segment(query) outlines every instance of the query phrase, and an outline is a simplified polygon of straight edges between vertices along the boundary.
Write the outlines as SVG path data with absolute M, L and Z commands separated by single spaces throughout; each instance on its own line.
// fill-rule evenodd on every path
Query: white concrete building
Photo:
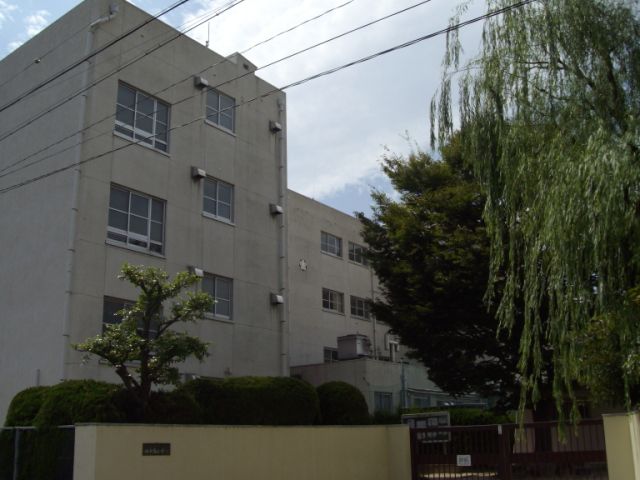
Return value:
M 357 220 L 286 189 L 286 95 L 251 72 L 257 68 L 239 54 L 224 58 L 123 0 L 86 0 L 0 62 L 0 244 L 3 248 L 0 263 L 0 419 L 15 392 L 30 386 L 54 384 L 64 379 L 87 378 L 118 381 L 110 368 L 94 359 L 86 363 L 71 345 L 99 333 L 123 304 L 136 298 L 136 290 L 116 277 L 123 262 L 161 267 L 171 274 L 193 267 L 204 273 L 200 287 L 218 300 L 211 313 L 188 331 L 212 343 L 205 363 L 189 361 L 181 368 L 186 376 L 289 375 L 291 366 L 335 364 L 339 338 L 351 334 L 360 347 L 384 372 L 399 355 L 387 328 L 370 317 L 368 303 L 376 294 L 376 281 L 364 259 Z M 431 388 L 423 368 L 416 388 Z

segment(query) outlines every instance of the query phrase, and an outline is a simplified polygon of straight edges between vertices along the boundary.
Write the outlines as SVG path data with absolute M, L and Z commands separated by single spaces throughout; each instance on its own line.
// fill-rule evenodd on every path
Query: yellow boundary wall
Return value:
M 148 478 L 163 480 L 182 478 L 193 480 L 215 479 L 240 480 L 255 478 L 262 480 L 343 480 L 411 480 L 409 428 L 401 425 L 350 427 L 277 427 L 139 425 L 119 425 L 87 424 L 76 426 L 75 447 L 74 480 L 136 480 Z M 143 455 L 143 444 L 170 444 L 170 455 Z
M 640 480 L 640 414 L 636 412 L 629 413 L 603 414 L 609 480 Z

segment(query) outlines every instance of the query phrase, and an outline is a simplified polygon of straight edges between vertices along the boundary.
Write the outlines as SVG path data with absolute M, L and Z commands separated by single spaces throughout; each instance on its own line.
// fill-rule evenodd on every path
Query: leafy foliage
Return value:
M 197 282 L 199 277 L 185 272 L 179 273 L 170 281 L 166 272 L 156 268 L 124 264 L 120 278 L 127 280 L 137 287 L 141 292 L 135 304 L 120 311 L 123 322 L 106 326 L 104 333 L 75 346 L 78 350 L 90 353 L 104 359 L 111 365 L 138 404 L 143 416 L 148 405 L 152 385 L 177 384 L 179 379 L 179 371 L 174 365 L 192 356 L 201 361 L 208 355 L 207 344 L 192 336 L 170 329 L 178 324 L 197 321 L 211 308 L 213 301 L 208 294 L 201 292 L 190 292 L 172 303 L 169 316 L 163 315 L 163 304 L 179 296 L 181 291 Z
M 371 420 L 368 413 L 368 409 L 365 398 L 357 388 L 347 383 L 340 381 L 333 381 L 322 384 L 316 389 L 319 400 L 320 410 L 320 419 L 322 424 L 327 425 L 358 425 L 369 424 Z
M 520 339 L 522 383 L 535 401 L 539 396 L 538 386 L 543 377 L 543 344 L 548 342 L 554 370 L 553 388 L 558 410 L 567 397 L 573 398 L 575 381 L 585 379 L 581 372 L 589 358 L 582 353 L 581 332 L 597 329 L 601 339 L 613 337 L 621 355 L 608 359 L 623 377 L 624 392 L 617 400 L 630 399 L 631 386 L 638 383 L 639 308 L 631 299 L 630 289 L 639 284 L 640 138 L 640 23 L 637 2 L 629 0 L 550 0 L 532 3 L 486 21 L 480 56 L 464 68 L 459 91 L 461 145 L 465 157 L 471 161 L 488 198 L 484 217 L 491 241 L 491 285 L 504 281 L 498 312 L 503 329 L 512 329 L 519 314 L 524 314 L 524 326 Z M 448 42 L 442 86 L 432 103 L 432 143 L 444 143 L 453 135 L 451 80 L 459 68 L 460 45 L 454 31 Z M 508 0 L 488 0 L 488 9 L 496 9 L 512 3 Z
M 369 247 L 369 258 L 382 287 L 383 300 L 374 303 L 374 311 L 378 319 L 390 325 L 401 340 L 428 369 L 430 378 L 443 390 L 456 395 L 474 392 L 489 396 L 498 395 L 508 404 L 516 388 L 517 345 L 507 339 L 496 339 L 497 321 L 483 302 L 489 271 L 488 238 L 481 218 L 484 202 L 479 186 L 464 165 L 456 138 L 441 150 L 443 161 L 436 161 L 424 152 L 412 152 L 407 159 L 394 155 L 383 157 L 383 169 L 400 195 L 398 202 L 379 192 L 371 194 L 375 203 L 373 218 L 358 214 L 363 226 L 363 236 Z
M 28 388 L 17 393 L 12 400 L 9 406 L 5 422 L 5 427 L 24 426 L 30 426 L 34 425 L 34 421 L 45 399 L 50 387 L 43 386 Z
M 318 414 L 318 398 L 314 389 L 310 384 L 294 378 L 282 377 L 236 377 L 223 380 L 196 379 L 187 383 L 179 389 L 192 396 L 201 408 L 203 422 L 209 424 L 240 425 L 312 425 Z

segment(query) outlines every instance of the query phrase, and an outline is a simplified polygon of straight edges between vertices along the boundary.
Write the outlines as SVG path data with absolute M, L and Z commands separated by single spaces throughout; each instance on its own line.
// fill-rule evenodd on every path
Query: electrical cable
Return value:
M 141 55 L 133 59 L 111 72 L 106 74 L 98 80 L 72 94 L 68 97 L 51 106 L 45 110 L 37 114 L 16 127 L 12 130 L 3 133 L 0 137 L 0 143 L 22 129 L 28 126 L 40 118 L 72 100 L 79 95 L 89 90 L 98 84 L 110 77 L 171 42 L 185 35 L 189 30 L 183 32 L 179 32 L 169 39 L 157 45 L 153 48 L 145 52 Z M 216 17 L 245 1 L 246 0 L 239 0 L 213 15 L 209 18 L 204 20 L 199 24 L 190 28 L 192 29 L 209 20 Z
M 41 82 L 7 103 L 0 107 L 0 113 L 11 107 L 49 83 L 59 78 L 91 58 L 109 48 L 142 28 L 151 22 L 186 3 L 191 0 L 179 0 L 155 16 L 151 17 L 132 29 L 101 47 L 69 65 L 48 79 Z
M 403 43 L 333 68 L 318 73 L 288 84 L 280 88 L 276 88 L 251 98 L 233 106 L 222 110 L 236 109 L 247 104 L 282 91 L 337 72 L 352 66 L 357 65 L 387 54 L 416 44 L 443 34 L 457 30 L 482 20 L 488 19 L 526 5 L 539 0 L 524 0 L 514 4 L 450 26 Z M 120 147 L 92 156 L 80 161 L 51 171 L 4 188 L 0 189 L 0 195 L 59 173 L 125 149 L 155 137 L 155 135 L 142 138 L 132 141 Z M 180 125 L 170 128 L 167 132 L 171 132 L 181 129 L 194 123 L 205 119 L 207 115 L 196 118 Z
M 210 87 L 214 89 L 253 74 L 257 71 L 272 66 L 323 45 L 383 21 L 427 3 L 432 0 L 422 0 L 422 1 L 344 32 L 280 58 L 267 64 Z M 36 117 L 31 119 L 25 124 L 20 125 L 7 134 L 0 136 L 0 141 L 4 140 L 14 133 L 27 126 L 38 118 L 48 113 L 74 98 L 79 93 L 75 93 L 70 97 L 58 103 Z M 75 135 L 80 132 L 75 132 L 53 144 L 42 149 L 1 169 L 0 173 L 51 147 Z M 155 96 L 193 77 L 190 75 L 152 94 Z M 228 57 L 214 64 L 197 73 L 200 75 L 214 67 L 228 61 Z M 86 130 L 105 120 L 114 117 L 115 113 L 103 118 L 84 128 L 81 132 Z M 110 76 L 125 68 L 140 58 L 137 58 L 106 75 Z M 82 90 L 85 91 L 91 88 L 105 79 L 107 77 L 103 77 Z M 177 105 L 193 97 L 191 95 L 173 103 L 172 106 Z M 37 161 L 43 160 L 50 157 L 45 157 Z M 1 178 L 8 174 L 0 175 Z M 305 21 L 298 25 L 309 22 Z M 31 165 L 38 162 L 34 162 L 28 165 Z M 15 170 L 9 173 L 12 173 L 19 170 Z M 343 6 L 351 2 L 346 2 Z

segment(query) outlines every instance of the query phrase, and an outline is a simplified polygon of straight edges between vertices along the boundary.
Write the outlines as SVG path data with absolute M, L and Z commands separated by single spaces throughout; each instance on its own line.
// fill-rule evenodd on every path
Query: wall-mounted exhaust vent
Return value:
M 282 131 L 282 126 L 279 122 L 271 120 L 269 123 L 269 128 L 272 133 L 276 133 Z
M 193 166 L 191 168 L 191 174 L 192 178 L 198 180 L 206 177 L 206 171 L 203 169 Z
M 269 207 L 271 215 L 282 215 L 284 212 L 283 208 L 281 205 L 273 204 L 273 203 L 269 205 Z
M 189 266 L 188 269 L 188 271 L 192 274 L 196 275 L 197 277 L 202 278 L 204 277 L 204 273 L 203 269 L 193 266 Z
M 194 76 L 194 86 L 197 88 L 203 89 L 209 87 L 209 82 L 204 77 L 195 75 L 197 76 Z
M 272 306 L 273 305 L 279 305 L 284 303 L 284 296 L 279 294 L 271 293 L 270 297 Z

